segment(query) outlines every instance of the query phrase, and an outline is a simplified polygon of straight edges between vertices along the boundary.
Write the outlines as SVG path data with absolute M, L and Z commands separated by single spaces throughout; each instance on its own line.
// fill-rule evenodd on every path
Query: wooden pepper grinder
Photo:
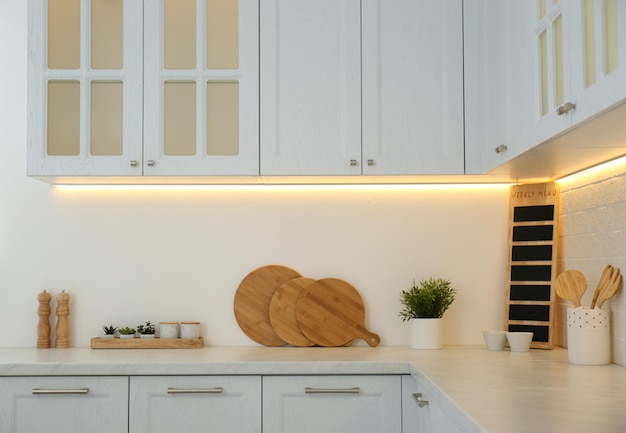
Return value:
M 69 339 L 69 325 L 68 321 L 69 309 L 69 303 L 70 295 L 63 290 L 62 293 L 59 293 L 56 298 L 57 302 L 56 312 L 57 316 L 56 333 L 55 348 L 70 348 Z
M 50 348 L 51 344 L 50 337 L 50 326 L 49 317 L 51 313 L 50 305 L 51 295 L 44 290 L 43 292 L 38 294 L 38 298 L 39 304 L 37 313 L 39 317 L 39 320 L 37 328 L 37 348 Z

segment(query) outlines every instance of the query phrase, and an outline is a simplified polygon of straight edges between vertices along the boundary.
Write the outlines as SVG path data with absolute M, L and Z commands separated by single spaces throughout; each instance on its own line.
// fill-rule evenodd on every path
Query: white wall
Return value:
M 562 242 L 560 270 L 577 269 L 584 273 L 588 281 L 588 288 L 584 296 L 582 304 L 588 306 L 603 269 L 608 264 L 621 269 L 623 274 L 626 270 L 626 162 L 622 160 L 608 165 L 604 169 L 578 176 L 561 184 L 562 200 Z M 626 367 L 626 298 L 623 288 L 601 308 L 610 309 L 612 313 L 612 361 Z M 572 305 L 564 301 L 559 310 L 557 340 L 563 346 L 567 346 L 566 308 Z
M 186 189 L 132 188 L 60 189 L 26 177 L 26 1 L 0 0 L 0 233 L 0 327 L 18 332 L 0 334 L 0 347 L 36 345 L 37 294 L 45 289 L 56 295 L 64 289 L 71 294 L 71 345 L 86 347 L 104 324 L 135 325 L 146 320 L 199 320 L 208 345 L 253 345 L 236 324 L 231 306 L 239 282 L 252 270 L 265 264 L 284 264 L 311 278 L 335 277 L 345 279 L 357 288 L 366 302 L 366 327 L 380 334 L 382 345 L 407 345 L 409 328 L 398 319 L 400 290 L 408 287 L 413 280 L 431 276 L 449 278 L 460 294 L 444 318 L 445 344 L 482 344 L 481 330 L 501 328 L 506 259 L 507 187 L 358 187 L 348 188 L 231 187 Z

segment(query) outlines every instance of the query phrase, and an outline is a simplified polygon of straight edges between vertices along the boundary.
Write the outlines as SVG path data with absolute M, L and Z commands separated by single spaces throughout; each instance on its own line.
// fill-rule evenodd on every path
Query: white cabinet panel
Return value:
M 261 152 L 261 175 L 301 175 L 360 174 L 361 144 L 361 104 L 360 1 L 351 0 L 266 0 L 261 2 L 260 19 L 260 68 L 261 130 L 260 134 Z
M 464 174 L 463 88 L 463 69 L 462 0 L 433 1 L 427 0 L 366 0 L 362 2 L 363 102 L 363 174 Z
M 2 377 L 0 381 L 0 430 L 4 433 L 45 433 L 49 432 L 80 433 L 126 433 L 128 429 L 128 377 Z
M 277 433 L 399 433 L 401 429 L 401 404 L 400 399 L 401 381 L 400 376 L 280 376 L 280 377 L 263 377 L 263 431 Z
M 162 377 L 132 377 L 130 384 L 130 433 L 200 433 L 209 432 L 232 433 L 261 433 L 261 376 L 164 376 Z

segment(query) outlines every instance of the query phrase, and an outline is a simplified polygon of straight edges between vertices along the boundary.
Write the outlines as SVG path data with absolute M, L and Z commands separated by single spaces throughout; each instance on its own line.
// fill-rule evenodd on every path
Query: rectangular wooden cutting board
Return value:
M 158 338 L 132 338 L 128 339 L 116 338 L 101 338 L 97 337 L 91 339 L 91 348 L 94 349 L 185 349 L 200 348 L 204 347 L 203 338 L 191 339 L 184 339 L 178 338 L 174 339 Z

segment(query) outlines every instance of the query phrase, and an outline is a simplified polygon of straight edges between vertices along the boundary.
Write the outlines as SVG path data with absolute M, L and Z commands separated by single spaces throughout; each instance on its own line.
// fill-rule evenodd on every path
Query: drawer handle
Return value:
M 45 389 L 33 388 L 32 391 L 32 395 L 61 395 L 76 394 L 83 395 L 88 394 L 90 388 L 70 389 Z
M 428 400 L 424 400 L 420 397 L 422 397 L 422 393 L 413 393 L 412 395 L 415 400 L 416 400 L 418 407 L 422 408 L 423 407 L 429 405 L 429 401 Z
M 223 392 L 223 387 L 217 387 L 215 388 L 190 388 L 192 389 L 184 388 L 168 388 L 167 391 L 168 394 L 219 394 Z
M 360 392 L 360 388 L 356 387 L 352 388 L 315 388 L 305 387 L 305 394 L 321 394 L 325 393 L 332 394 L 357 394 Z

